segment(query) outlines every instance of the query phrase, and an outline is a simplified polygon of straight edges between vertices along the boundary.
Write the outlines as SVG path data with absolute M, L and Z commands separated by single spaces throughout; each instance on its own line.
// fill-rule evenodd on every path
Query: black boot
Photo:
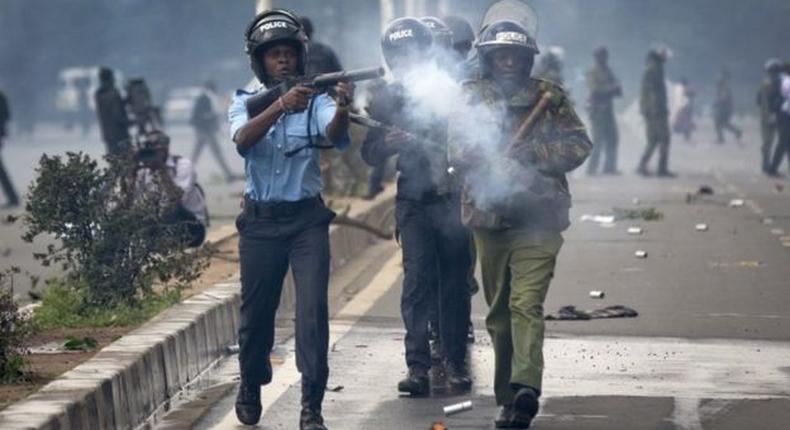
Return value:
M 301 430 L 327 430 L 321 412 L 321 407 L 325 391 L 324 386 L 306 383 L 302 381 L 302 399 L 301 403 L 302 407 L 299 428 Z
M 459 391 L 471 389 L 472 381 L 468 368 L 464 362 L 457 362 L 445 361 L 445 371 L 447 383 L 453 391 Z
M 235 410 L 238 420 L 245 425 L 256 425 L 260 420 L 262 409 L 260 394 L 260 385 L 254 384 L 249 384 L 242 381 L 239 386 L 235 406 Z
M 420 396 L 429 394 L 430 390 L 429 379 L 428 374 L 426 369 L 415 367 L 409 369 L 407 377 L 398 383 L 398 391 L 407 393 L 413 396 Z

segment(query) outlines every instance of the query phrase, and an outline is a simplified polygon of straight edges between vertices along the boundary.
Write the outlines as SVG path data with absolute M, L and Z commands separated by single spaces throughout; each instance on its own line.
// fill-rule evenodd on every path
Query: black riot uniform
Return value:
M 440 334 L 448 383 L 455 389 L 467 389 L 471 384 L 466 367 L 466 328 L 469 312 L 467 273 L 471 258 L 469 251 L 470 236 L 461 223 L 459 194 L 447 176 L 446 122 L 440 119 L 423 121 L 409 118 L 407 97 L 400 81 L 386 86 L 372 98 L 368 111 L 373 118 L 410 133 L 414 138 L 396 147 L 385 142 L 385 130 L 371 130 L 362 146 L 362 158 L 371 165 L 379 165 L 391 156 L 398 155 L 397 166 L 399 173 L 396 200 L 396 222 L 403 250 L 404 281 L 401 302 L 401 311 L 406 330 L 405 342 L 406 358 L 409 374 L 398 386 L 399 391 L 415 395 L 427 394 L 429 387 L 428 371 L 431 366 L 428 331 L 429 309 L 438 296 L 439 304 Z M 397 79 L 408 68 L 429 60 L 433 41 L 430 29 L 415 18 L 401 18 L 392 22 L 385 31 L 382 40 L 382 49 L 385 60 Z

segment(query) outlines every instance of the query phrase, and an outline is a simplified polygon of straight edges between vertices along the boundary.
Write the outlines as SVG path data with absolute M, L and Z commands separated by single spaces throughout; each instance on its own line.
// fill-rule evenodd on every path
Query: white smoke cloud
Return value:
M 472 197 L 478 207 L 489 209 L 507 202 L 514 194 L 524 192 L 531 181 L 529 177 L 535 172 L 524 172 L 524 168 L 505 154 L 508 138 L 502 127 L 502 120 L 506 114 L 504 105 L 492 108 L 485 104 L 468 104 L 461 82 L 449 71 L 434 62 L 427 62 L 413 67 L 402 75 L 400 80 L 405 92 L 407 111 L 411 123 L 420 128 L 426 128 L 436 124 L 447 124 L 452 140 L 459 144 L 458 152 L 476 157 L 472 161 L 473 167 L 465 176 L 465 182 Z M 426 145 L 444 145 L 444 142 L 422 142 Z M 437 148 L 425 148 L 429 150 Z

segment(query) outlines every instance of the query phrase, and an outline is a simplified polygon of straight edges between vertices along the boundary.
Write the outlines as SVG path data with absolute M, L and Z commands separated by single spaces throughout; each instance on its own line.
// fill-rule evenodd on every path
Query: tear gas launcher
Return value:
M 297 86 L 303 86 L 311 88 L 319 92 L 323 92 L 328 90 L 341 82 L 354 82 L 374 79 L 382 77 L 386 71 L 381 67 L 373 67 L 348 71 L 344 71 L 322 74 L 311 77 L 290 78 L 271 88 L 265 91 L 250 97 L 246 101 L 246 107 L 249 119 L 256 116 L 262 112 L 290 90 Z

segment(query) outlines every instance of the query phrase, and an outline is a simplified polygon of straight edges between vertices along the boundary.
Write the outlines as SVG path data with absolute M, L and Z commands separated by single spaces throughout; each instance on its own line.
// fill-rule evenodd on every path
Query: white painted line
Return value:
M 344 336 L 362 316 L 366 314 L 375 304 L 398 280 L 402 272 L 400 265 L 402 257 L 400 252 L 396 252 L 382 267 L 366 288 L 361 291 L 337 313 L 330 323 L 330 348 Z M 272 382 L 262 388 L 262 398 L 264 421 L 266 412 L 290 387 L 300 382 L 301 375 L 296 367 L 295 353 L 291 352 L 284 359 L 283 364 L 274 368 Z M 214 428 L 216 429 L 247 428 L 239 423 L 235 414 L 235 410 L 232 408 Z M 284 348 L 289 351 L 294 351 L 294 342 L 292 338 L 285 344 Z
M 687 430 L 702 430 L 702 426 L 699 408 L 700 403 L 700 399 L 695 397 L 676 397 L 674 400 L 675 407 L 673 413 L 673 421 L 680 429 Z

